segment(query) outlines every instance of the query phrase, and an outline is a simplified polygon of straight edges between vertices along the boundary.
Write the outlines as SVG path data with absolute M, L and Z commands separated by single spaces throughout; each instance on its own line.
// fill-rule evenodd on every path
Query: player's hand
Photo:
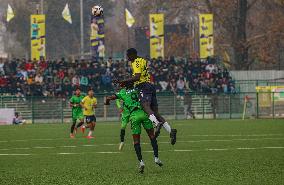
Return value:
M 104 103 L 104 105 L 110 105 L 110 101 L 107 97 Z
M 107 101 L 103 104 L 106 105 L 110 105 L 110 103 L 111 102 Z
M 123 111 L 122 107 L 120 110 L 119 108 L 119 110 L 120 115 Z

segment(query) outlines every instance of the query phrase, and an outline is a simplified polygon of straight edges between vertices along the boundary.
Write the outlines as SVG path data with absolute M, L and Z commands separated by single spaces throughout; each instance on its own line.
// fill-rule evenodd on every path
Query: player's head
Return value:
M 137 57 L 137 50 L 135 48 L 131 48 L 127 50 L 127 57 L 129 61 L 134 61 Z
M 89 97 L 93 97 L 94 95 L 94 91 L 91 87 L 88 91 L 88 95 Z
M 78 86 L 75 90 L 75 95 L 80 96 L 81 91 L 79 87 Z

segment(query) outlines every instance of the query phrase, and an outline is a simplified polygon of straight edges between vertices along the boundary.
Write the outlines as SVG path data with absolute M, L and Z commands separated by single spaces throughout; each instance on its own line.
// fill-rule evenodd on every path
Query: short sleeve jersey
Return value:
M 89 96 L 85 96 L 87 97 L 83 98 L 82 102 L 84 105 L 86 109 L 84 109 L 83 114 L 86 116 L 91 116 L 95 114 L 94 105 L 98 104 L 97 103 L 97 99 L 95 97 L 91 98 Z
M 122 89 L 117 93 L 116 94 L 117 98 L 123 100 L 123 107 L 124 109 L 128 109 L 130 113 L 136 109 L 142 109 L 141 105 L 138 100 L 138 95 L 137 91 L 133 89 L 131 90 Z
M 85 96 L 80 95 L 80 96 L 73 95 L 70 100 L 71 105 L 72 104 L 76 104 L 78 106 L 73 106 L 72 109 L 72 111 L 77 111 L 75 112 L 82 111 L 82 109 L 80 105 L 80 104 L 82 101 L 84 97 Z
M 136 86 L 142 83 L 146 82 L 150 82 L 150 75 L 148 71 L 148 64 L 146 60 L 142 58 L 138 58 L 133 61 L 131 65 L 132 67 L 133 76 L 135 76 L 135 74 L 140 73 L 141 75 L 139 81 L 137 81 L 133 84 Z

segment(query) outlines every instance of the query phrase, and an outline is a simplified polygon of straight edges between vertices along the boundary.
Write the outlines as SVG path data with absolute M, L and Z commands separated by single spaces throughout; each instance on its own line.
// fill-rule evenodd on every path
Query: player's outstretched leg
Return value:
M 150 115 L 149 118 L 154 124 L 155 122 L 156 128 L 155 134 L 156 138 L 158 137 L 160 133 L 160 129 L 163 127 L 170 135 L 171 140 L 171 144 L 174 145 L 176 142 L 176 137 L 177 131 L 176 129 L 172 129 L 168 122 L 160 115 L 158 110 L 158 106 L 154 105 L 154 106 L 152 105 L 148 102 L 143 102 L 142 105 L 145 112 L 149 115 Z
M 94 137 L 92 135 L 94 131 L 95 125 L 97 123 L 94 122 L 92 123 L 90 123 L 89 126 L 90 129 L 87 137 L 89 139 L 93 139 Z
M 120 141 L 119 150 L 122 150 L 124 145 L 125 137 L 125 129 L 123 128 L 121 128 L 120 133 Z
M 76 125 L 76 129 L 81 128 L 82 133 L 86 132 L 85 131 L 85 126 L 83 126 L 84 122 L 84 120 L 80 120 L 80 122 Z
M 144 171 L 145 165 L 143 161 L 142 156 L 140 141 L 140 134 L 133 134 L 134 147 L 138 161 L 139 161 L 139 171 L 140 173 L 144 173 Z
M 76 120 L 73 120 L 71 127 L 70 138 L 74 138 L 74 132 L 76 124 Z
M 128 122 L 129 122 L 130 114 L 127 110 L 124 110 L 121 115 L 122 115 L 121 120 L 121 124 L 120 137 L 120 141 L 119 148 L 120 152 L 122 150 L 124 146 L 125 136 L 125 132 Z
M 146 130 L 148 135 L 151 142 L 151 143 L 153 149 L 154 155 L 154 161 L 158 166 L 162 167 L 163 165 L 162 161 L 159 159 L 158 152 L 158 145 L 157 140 L 154 134 L 154 129 L 150 129 Z

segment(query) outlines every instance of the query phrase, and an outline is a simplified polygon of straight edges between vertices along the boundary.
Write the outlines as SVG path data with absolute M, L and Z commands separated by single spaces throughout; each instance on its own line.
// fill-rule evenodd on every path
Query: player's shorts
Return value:
M 139 94 L 139 100 L 141 103 L 146 102 L 150 102 L 151 104 L 151 106 L 158 106 L 158 104 L 156 94 L 156 89 L 154 85 L 150 83 L 146 82 L 144 83 L 142 83 L 136 86 L 137 90 L 138 88 Z
M 151 121 L 149 119 L 147 113 L 140 109 L 131 113 L 130 118 L 132 134 L 138 135 L 141 134 L 141 124 L 146 130 L 153 129 L 153 125 Z
M 126 109 L 124 109 L 121 116 L 121 129 L 126 129 L 127 124 L 129 123 L 130 115 L 129 111 Z
M 83 120 L 84 118 L 83 112 L 81 111 L 72 111 L 72 120 L 74 121 L 79 120 Z
M 91 123 L 96 122 L 96 116 L 94 115 L 90 116 L 85 116 L 86 120 L 86 123 Z

